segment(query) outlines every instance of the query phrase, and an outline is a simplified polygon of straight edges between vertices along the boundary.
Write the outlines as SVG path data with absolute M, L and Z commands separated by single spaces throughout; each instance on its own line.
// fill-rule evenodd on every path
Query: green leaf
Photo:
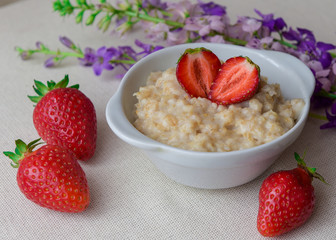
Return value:
M 48 93 L 49 90 L 47 86 L 41 82 L 36 80 L 34 80 L 35 85 L 37 89 L 41 92 L 42 95 L 46 95 L 44 94 Z
M 41 138 L 37 138 L 39 139 L 34 140 L 27 145 L 28 150 L 29 149 L 35 144 L 39 141 L 41 140 Z
M 53 3 L 53 7 L 54 11 L 60 11 L 62 9 L 62 5 L 60 1 L 61 0 L 58 0 Z
M 82 22 L 83 20 L 83 18 L 85 10 L 84 9 L 80 11 L 77 15 L 75 20 L 77 24 Z
M 19 167 L 19 163 L 10 163 L 13 168 L 18 168 Z
M 85 23 L 87 26 L 90 25 L 92 25 L 95 19 L 96 15 L 92 14 L 87 18 L 87 19 Z
M 80 84 L 79 86 L 79 84 L 76 84 L 69 87 L 70 88 L 79 89 Z
M 34 80 L 36 86 L 33 86 L 34 91 L 35 91 L 38 96 L 29 96 L 28 94 L 28 97 L 32 102 L 37 103 L 50 91 L 56 88 L 65 88 L 67 87 L 69 82 L 69 77 L 67 73 L 64 78 L 60 81 L 57 83 L 56 84 L 54 80 L 47 81 L 47 86 L 41 82 L 36 80 Z M 68 87 L 77 89 L 79 88 L 79 84 L 75 84 L 75 85 Z
M 15 149 L 15 154 L 18 155 L 22 155 L 22 154 L 18 148 L 17 146 Z
M 16 147 L 18 149 L 19 153 L 23 154 L 27 152 L 28 149 L 26 144 L 20 139 L 19 139 L 15 141 Z
M 304 157 L 302 158 L 300 157 L 298 153 L 295 152 L 294 155 L 295 159 L 297 162 L 299 166 L 303 166 L 306 167 L 306 163 L 304 161 Z M 305 154 L 303 155 L 305 156 Z
M 96 17 L 101 11 L 102 10 L 98 10 L 96 11 L 90 15 L 86 21 L 86 25 L 90 25 L 94 22 Z
M 56 84 L 53 80 L 49 80 L 51 81 L 47 81 L 47 85 L 49 89 L 49 90 L 54 89 L 54 88 Z
M 66 88 L 69 82 L 69 79 L 68 75 L 64 75 L 66 76 L 59 82 L 54 86 L 55 90 L 57 88 Z
M 40 96 L 28 96 L 28 97 L 32 102 L 37 103 L 43 98 Z
M 16 155 L 14 152 L 6 151 L 4 152 L 3 153 L 3 154 L 11 159 L 15 162 L 19 162 L 18 161 L 17 153 Z
M 40 96 L 44 96 L 41 91 L 34 86 L 33 87 L 34 91 Z

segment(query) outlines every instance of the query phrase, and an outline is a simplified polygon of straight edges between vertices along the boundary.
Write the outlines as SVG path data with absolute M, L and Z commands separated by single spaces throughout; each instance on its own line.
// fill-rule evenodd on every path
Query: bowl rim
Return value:
M 124 76 L 118 88 L 118 89 L 108 102 L 106 109 L 106 116 L 108 124 L 115 134 L 123 140 L 128 143 L 147 150 L 165 150 L 167 151 L 190 156 L 204 157 L 215 156 L 234 156 L 238 154 L 248 155 L 256 151 L 262 151 L 267 149 L 271 146 L 281 143 L 289 136 L 298 130 L 302 124 L 305 124 L 310 108 L 310 98 L 313 94 L 315 83 L 315 79 L 311 71 L 302 61 L 291 55 L 278 51 L 254 49 L 245 47 L 219 43 L 189 43 L 187 44 L 183 44 L 167 47 L 165 48 L 150 54 L 142 59 L 130 68 Z M 246 55 L 250 52 L 271 59 L 269 60 L 277 61 L 274 56 L 282 56 L 285 58 L 290 59 L 298 64 L 297 68 L 304 69 L 307 76 L 306 81 L 310 80 L 313 86 L 307 94 L 307 99 L 305 99 L 305 105 L 298 122 L 296 122 L 294 126 L 283 135 L 267 143 L 250 148 L 225 152 L 206 152 L 182 149 L 159 142 L 145 135 L 135 128 L 133 124 L 128 119 L 122 106 L 122 94 L 130 75 L 148 61 L 169 51 L 191 47 L 210 47 L 212 46 L 217 46 L 225 48 L 230 48 L 244 51 Z M 137 131 L 142 137 L 142 139 L 136 139 L 120 130 L 113 119 L 111 119 L 111 109 L 116 102 L 120 106 L 116 109 L 121 112 L 114 114 L 119 116 L 119 122 L 124 120 L 127 125 L 126 127 L 130 127 L 132 132 Z

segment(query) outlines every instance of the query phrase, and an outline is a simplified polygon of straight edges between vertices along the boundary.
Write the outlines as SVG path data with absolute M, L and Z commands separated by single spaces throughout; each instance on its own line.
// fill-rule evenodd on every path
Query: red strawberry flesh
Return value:
M 221 63 L 217 56 L 209 50 L 202 48 L 197 48 L 195 49 L 187 49 L 181 57 L 177 64 L 176 73 L 177 79 L 181 85 L 190 96 L 195 97 L 201 97 L 205 98 L 207 97 L 214 79 L 217 75 L 221 65 Z
M 219 104 L 227 105 L 229 104 L 238 103 L 250 99 L 256 92 L 258 87 L 260 71 L 258 66 L 253 63 L 249 58 L 245 57 L 234 57 L 227 60 L 222 66 L 211 88 L 209 95 L 209 99 Z

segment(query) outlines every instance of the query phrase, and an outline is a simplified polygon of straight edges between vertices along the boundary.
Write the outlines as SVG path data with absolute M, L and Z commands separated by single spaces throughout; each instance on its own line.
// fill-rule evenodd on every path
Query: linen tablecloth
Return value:
M 83 48 L 87 46 L 95 48 L 106 46 L 133 45 L 136 38 L 146 41 L 140 30 L 136 30 L 125 38 L 121 39 L 108 32 L 102 33 L 94 26 L 87 27 L 80 24 L 75 24 L 74 17 L 61 18 L 58 13 L 53 12 L 52 1 L 38 0 L 0 1 L 0 107 L 1 151 L 14 150 L 14 141 L 19 138 L 27 142 L 38 137 L 32 121 L 33 104 L 26 96 L 34 94 L 32 86 L 35 79 L 45 82 L 50 79 L 59 80 L 69 73 L 71 83 L 80 83 L 80 88 L 93 102 L 97 111 L 98 131 L 97 148 L 94 157 L 90 161 L 80 163 L 86 173 L 90 188 L 92 201 L 88 209 L 80 214 L 62 213 L 43 208 L 26 199 L 19 189 L 16 182 L 16 170 L 10 166 L 10 160 L 2 154 L 0 164 L 0 239 L 246 239 L 263 239 L 256 229 L 256 219 L 258 211 L 258 191 L 263 180 L 270 174 L 281 169 L 291 169 L 296 165 L 293 156 L 294 151 L 303 154 L 306 150 L 306 160 L 310 166 L 315 166 L 331 185 L 327 185 L 315 180 L 316 207 L 312 216 L 303 226 L 278 239 L 336 239 L 335 178 L 336 129 L 320 130 L 321 120 L 309 119 L 299 139 L 283 153 L 279 159 L 269 169 L 256 179 L 242 186 L 220 190 L 206 190 L 191 188 L 175 183 L 158 171 L 143 152 L 122 142 L 109 128 L 105 119 L 105 108 L 107 102 L 119 86 L 120 80 L 115 77 L 116 71 L 107 71 L 97 78 L 91 69 L 79 66 L 77 60 L 65 60 L 59 67 L 48 69 L 43 67 L 44 56 L 36 56 L 28 61 L 23 61 L 14 50 L 15 45 L 24 48 L 34 47 L 36 41 L 41 41 L 51 48 L 63 47 L 58 40 L 58 36 L 67 36 Z M 231 22 L 235 22 L 238 16 L 257 16 L 253 9 L 257 9 L 264 13 L 274 13 L 276 17 L 282 17 L 289 26 L 306 28 L 313 31 L 317 40 L 336 44 L 335 0 L 282 0 L 218 1 L 217 2 L 226 6 Z

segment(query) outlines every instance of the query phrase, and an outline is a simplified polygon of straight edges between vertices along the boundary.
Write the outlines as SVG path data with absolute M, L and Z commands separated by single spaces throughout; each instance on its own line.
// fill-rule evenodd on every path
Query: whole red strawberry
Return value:
M 295 152 L 295 157 L 298 163 L 298 167 L 294 169 L 275 172 L 265 179 L 261 187 L 259 194 L 259 211 L 257 221 L 257 226 L 258 230 L 263 236 L 270 237 L 281 235 L 298 227 L 307 221 L 313 212 L 315 201 L 314 188 L 312 185 L 312 181 L 313 177 L 317 178 L 324 182 L 325 182 L 322 176 L 316 173 L 316 169 L 307 167 L 302 158 Z
M 38 133 L 43 140 L 49 144 L 58 145 L 70 150 L 74 153 L 79 160 L 87 160 L 93 156 L 96 147 L 97 129 L 96 113 L 94 106 L 88 97 L 78 90 L 79 85 L 67 87 L 69 80 L 67 74 L 64 79 L 57 83 L 50 81 L 47 82 L 47 86 L 40 82 L 35 80 L 35 84 L 34 89 L 38 96 L 28 96 L 33 102 L 37 103 L 34 109 L 33 116 L 34 125 Z
M 20 139 L 16 141 L 16 147 L 15 152 L 4 152 L 4 154 L 13 160 L 12 166 L 18 168 L 17 177 L 17 182 L 20 189 L 27 198 L 41 206 L 58 211 L 67 212 L 79 212 L 83 211 L 88 207 L 90 200 L 89 190 L 85 174 L 78 162 L 76 158 L 72 152 L 60 146 L 52 145 L 47 144 L 34 151 L 33 150 L 38 144 L 39 139 L 32 142 L 27 145 Z

